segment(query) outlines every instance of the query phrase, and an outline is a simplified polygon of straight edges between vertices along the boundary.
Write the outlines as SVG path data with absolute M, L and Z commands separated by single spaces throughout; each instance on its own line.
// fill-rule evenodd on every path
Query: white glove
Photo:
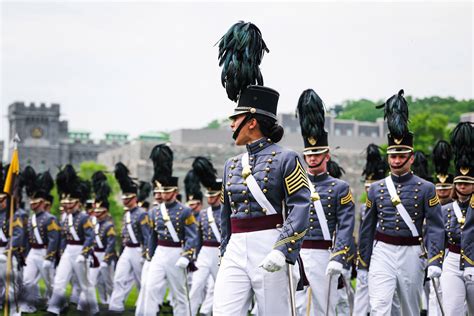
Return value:
M 366 284 L 368 283 L 368 271 L 364 269 L 358 269 L 357 272 L 357 277 L 360 281 L 361 279 L 361 283 Z
M 80 263 L 86 262 L 84 261 L 86 260 L 85 257 L 81 254 L 79 255 L 78 255 L 75 261 L 75 262 L 79 264 Z
M 470 282 L 474 282 L 474 267 L 466 267 L 464 271 L 463 276 L 465 280 L 466 281 Z
M 339 262 L 335 261 L 330 261 L 327 266 L 326 273 L 326 275 L 337 275 L 341 274 L 343 269 L 343 265 Z
M 49 260 L 44 260 L 42 266 L 43 270 L 48 270 L 52 268 L 53 264 L 53 262 Z
M 177 261 L 175 265 L 176 266 L 183 269 L 187 268 L 187 267 L 189 264 L 189 259 L 185 257 L 180 257 Z
M 0 254 L 0 263 L 6 263 L 7 261 L 7 256 L 4 254 Z
M 269 272 L 275 272 L 280 270 L 286 263 L 286 259 L 284 255 L 281 251 L 277 250 L 272 250 L 263 260 L 260 264 L 259 266 Z
M 431 279 L 435 278 L 439 278 L 441 275 L 442 271 L 440 267 L 436 266 L 429 266 L 427 272 L 427 278 Z
M 108 267 L 108 264 L 106 262 L 102 261 L 100 264 L 100 268 L 103 269 Z

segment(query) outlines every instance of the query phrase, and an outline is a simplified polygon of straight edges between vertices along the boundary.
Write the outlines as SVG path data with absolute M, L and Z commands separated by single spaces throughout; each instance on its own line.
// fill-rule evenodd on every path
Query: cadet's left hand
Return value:
M 77 263 L 81 263 L 85 262 L 86 259 L 85 258 L 81 253 L 80 255 L 78 255 L 75 261 Z
M 286 259 L 284 255 L 281 251 L 273 249 L 269 254 L 268 254 L 260 264 L 259 266 L 269 272 L 274 272 L 278 271 L 285 265 L 286 261 Z
M 431 279 L 435 278 L 439 278 L 441 275 L 442 271 L 440 267 L 436 266 L 429 266 L 427 272 L 427 278 Z
M 177 261 L 175 265 L 180 268 L 185 269 L 189 264 L 189 259 L 185 257 L 180 257 Z
M 343 265 L 339 262 L 333 260 L 328 263 L 326 271 L 326 275 L 337 275 L 341 274 L 343 269 Z
M 466 267 L 463 274 L 464 279 L 469 282 L 474 281 L 474 267 Z

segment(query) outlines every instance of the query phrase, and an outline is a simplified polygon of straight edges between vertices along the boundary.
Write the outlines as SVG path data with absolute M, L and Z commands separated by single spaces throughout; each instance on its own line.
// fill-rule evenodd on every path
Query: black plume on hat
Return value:
M 128 169 L 122 162 L 118 162 L 115 166 L 114 173 L 115 177 L 119 183 L 120 186 L 123 193 L 132 193 L 136 194 L 137 192 L 137 186 L 136 184 L 129 175 L 129 173 L 130 173 Z
M 451 134 L 451 143 L 454 155 L 456 169 L 465 168 L 474 168 L 474 128 L 473 123 L 469 122 L 460 122 L 454 129 Z
M 241 93 L 247 86 L 256 84 L 263 85 L 263 78 L 259 66 L 262 60 L 264 53 L 269 51 L 262 37 L 261 32 L 256 25 L 240 21 L 234 24 L 220 40 L 218 57 L 219 61 L 219 66 L 222 66 L 221 82 L 226 91 L 229 98 L 233 101 L 237 101 Z
M 388 164 L 381 155 L 379 146 L 372 143 L 367 146 L 366 151 L 366 163 L 363 170 L 362 175 L 367 180 L 379 180 L 384 178 L 386 173 L 388 169 Z
M 156 145 L 152 150 L 150 154 L 150 159 L 152 160 L 154 168 L 154 174 L 152 180 L 154 184 L 156 180 L 161 183 L 167 183 L 172 176 L 173 164 L 173 152 L 169 146 L 165 144 Z
M 78 185 L 79 179 L 79 178 L 73 166 L 69 164 L 59 171 L 56 177 L 56 181 L 58 192 L 61 196 L 64 195 L 71 195 L 74 190 L 74 186 Z
M 415 151 L 414 156 L 414 161 L 412 165 L 412 169 L 413 173 L 421 178 L 426 180 L 432 182 L 432 178 L 428 170 L 428 160 L 423 151 Z
M 194 170 L 190 170 L 186 175 L 184 180 L 186 196 L 187 200 L 202 200 L 202 195 L 200 183 L 198 176 L 195 174 Z
M 111 193 L 111 189 L 107 181 L 107 178 L 105 174 L 101 171 L 96 171 L 92 176 L 92 186 L 95 197 L 95 203 L 100 203 L 100 206 L 105 208 L 108 209 L 109 205 L 108 198 Z
M 337 178 L 341 178 L 344 173 L 345 175 L 345 170 L 335 161 L 332 159 L 330 159 L 327 163 L 327 171 L 332 177 Z
M 217 172 L 210 160 L 201 156 L 197 156 L 193 162 L 192 167 L 198 179 L 203 185 L 203 186 L 207 188 L 211 187 L 215 184 L 217 176 Z
M 408 104 L 404 97 L 404 91 L 403 89 L 398 92 L 398 94 L 391 97 L 382 105 L 377 106 L 376 108 L 380 108 L 384 107 L 384 117 L 387 121 L 388 128 L 392 137 L 396 139 L 401 139 L 409 133 L 408 126 L 409 119 Z
M 307 139 L 311 137 L 318 139 L 322 137 L 325 132 L 324 128 L 325 120 L 325 110 L 323 101 L 315 91 L 311 89 L 308 89 L 303 92 L 299 98 L 298 102 L 296 115 L 299 119 L 300 124 L 301 128 L 301 133 L 304 139 Z
M 37 182 L 38 192 L 34 195 L 44 196 L 46 200 L 52 202 L 53 198 L 53 197 L 50 193 L 54 186 L 54 181 L 49 171 L 44 172 L 37 175 Z
M 20 175 L 20 181 L 25 188 L 26 193 L 28 197 L 33 197 L 35 192 L 38 190 L 37 174 L 36 173 L 32 166 L 26 166 Z
M 138 202 L 140 203 L 144 203 L 148 198 L 149 197 L 152 190 L 152 185 L 148 182 L 142 181 L 141 180 L 139 184 L 138 197 Z
M 452 158 L 452 150 L 451 146 L 448 142 L 443 140 L 439 140 L 433 148 L 432 157 L 436 174 L 448 175 L 450 163 Z

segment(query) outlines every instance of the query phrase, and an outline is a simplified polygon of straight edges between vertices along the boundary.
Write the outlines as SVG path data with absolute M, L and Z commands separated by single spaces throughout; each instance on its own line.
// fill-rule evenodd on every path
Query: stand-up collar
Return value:
M 327 172 L 325 172 L 317 175 L 313 175 L 310 173 L 308 173 L 309 178 L 311 182 L 320 182 L 325 180 L 328 179 L 329 175 Z
M 177 202 L 176 199 L 175 201 L 168 203 L 165 202 L 165 205 L 167 209 L 170 209 L 176 206 Z
M 220 210 L 221 206 L 220 204 L 216 206 L 212 206 L 212 210 L 215 211 Z
M 392 173 L 390 175 L 394 183 L 403 183 L 409 180 L 413 177 L 413 173 L 411 172 L 409 172 L 403 175 L 399 176 L 398 176 Z
M 250 144 L 247 144 L 246 147 L 249 154 L 255 154 L 271 145 L 272 144 L 271 140 L 264 137 L 263 137 Z

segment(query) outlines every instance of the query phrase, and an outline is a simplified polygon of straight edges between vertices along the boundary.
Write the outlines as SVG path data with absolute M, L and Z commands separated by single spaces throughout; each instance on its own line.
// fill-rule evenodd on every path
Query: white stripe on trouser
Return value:
M 89 281 L 88 270 L 89 270 L 88 261 L 80 263 L 76 263 L 75 261 L 82 251 L 83 245 L 67 245 L 61 258 L 56 271 L 53 288 L 53 293 L 48 303 L 48 312 L 59 314 L 65 303 L 66 295 L 66 287 L 73 274 L 75 275 L 79 284 L 81 291 L 78 304 L 78 310 L 93 314 L 99 311 L 95 293 L 95 289 Z
M 445 313 L 448 316 L 452 315 L 457 316 L 464 315 L 466 312 L 466 302 L 467 304 L 467 310 L 469 315 L 474 315 L 474 281 L 468 282 L 463 279 L 463 271 L 459 270 L 460 260 L 460 255 L 449 251 L 444 260 L 442 274 L 440 280 L 442 290 L 444 294 L 443 297 L 443 305 Z
M 102 304 L 108 304 L 112 292 L 113 286 L 113 277 L 114 273 L 112 265 L 107 265 L 107 267 L 99 265 L 99 267 L 91 268 L 90 271 L 90 281 L 92 285 L 97 288 L 100 300 Z M 105 252 L 95 252 L 95 256 L 96 256 L 100 264 L 102 263 L 105 256 Z
M 387 244 L 378 240 L 374 245 L 369 272 L 369 296 L 372 316 L 383 315 L 390 315 L 394 294 L 397 293 L 400 301 L 401 314 L 405 316 L 410 316 L 419 315 L 420 307 L 419 303 L 421 290 L 423 284 L 424 270 L 423 262 L 419 257 L 421 253 L 421 246 L 400 246 Z
M 310 284 L 312 296 L 311 299 L 311 311 L 310 315 L 326 315 L 326 308 L 328 297 L 329 282 L 330 278 L 325 273 L 326 267 L 330 258 L 330 254 L 329 250 L 321 249 L 313 249 L 303 248 L 300 252 L 304 267 L 306 276 Z M 298 315 L 303 316 L 307 315 L 308 293 L 308 289 L 296 292 L 297 312 Z M 328 315 L 335 315 L 335 308 L 337 300 L 337 284 L 338 276 L 333 276 L 331 279 L 330 299 L 329 304 Z
M 45 261 L 46 249 L 31 249 L 26 259 L 26 265 L 23 272 L 23 286 L 21 307 L 23 312 L 34 313 L 36 310 L 36 305 L 39 303 L 40 297 L 38 289 L 38 284 L 41 277 L 45 281 L 46 289 L 49 285 L 52 289 L 52 283 L 54 280 L 54 269 L 52 268 L 47 271 L 43 270 L 43 262 Z M 48 297 L 52 294 L 47 292 L 46 296 Z
M 154 316 L 159 311 L 158 306 L 162 303 L 166 290 L 168 284 L 173 299 L 173 314 L 182 316 L 189 315 L 189 303 L 186 291 L 186 283 L 185 270 L 175 265 L 181 255 L 182 249 L 177 247 L 158 246 L 152 259 L 149 269 L 146 285 L 147 291 L 145 292 L 144 301 L 145 309 L 143 314 L 136 313 L 137 316 Z
M 21 315 L 20 306 L 17 306 L 17 299 L 20 295 L 19 291 L 20 287 L 21 279 L 20 275 L 18 271 L 18 265 L 16 257 L 12 256 L 12 273 L 10 278 L 11 282 L 9 288 L 9 314 L 7 315 L 16 316 Z M 6 286 L 6 273 L 7 263 L 0 268 L 0 295 L 1 301 L 4 305 Z M 4 247 L 0 247 L 0 253 L 6 255 Z
M 196 315 L 197 311 L 199 307 L 203 302 L 206 294 L 205 288 L 210 288 L 206 285 L 208 285 L 210 276 L 214 281 L 217 275 L 218 269 L 218 264 L 219 250 L 217 247 L 213 247 L 203 246 L 201 249 L 197 259 L 196 265 L 198 270 L 193 273 L 192 280 L 192 286 L 190 292 L 190 299 L 191 305 L 192 315 Z M 202 315 L 207 311 L 201 311 Z
M 268 272 L 259 266 L 264 258 L 272 251 L 273 246 L 278 239 L 280 232 L 274 229 L 260 231 L 232 234 L 221 262 L 216 280 L 213 311 L 214 316 L 228 315 L 237 316 L 247 314 L 254 293 L 258 307 L 258 315 L 291 315 L 290 304 L 290 293 L 288 285 L 287 265 L 277 272 Z M 298 265 L 294 264 L 293 269 L 294 285 L 298 274 Z
M 135 282 L 139 291 L 140 289 L 142 268 L 143 264 L 141 249 L 140 247 L 125 247 L 117 263 L 114 278 L 114 282 L 113 291 L 109 303 L 109 310 L 121 312 L 124 311 L 124 302 L 130 291 L 131 291 L 133 282 L 129 282 L 133 279 Z

